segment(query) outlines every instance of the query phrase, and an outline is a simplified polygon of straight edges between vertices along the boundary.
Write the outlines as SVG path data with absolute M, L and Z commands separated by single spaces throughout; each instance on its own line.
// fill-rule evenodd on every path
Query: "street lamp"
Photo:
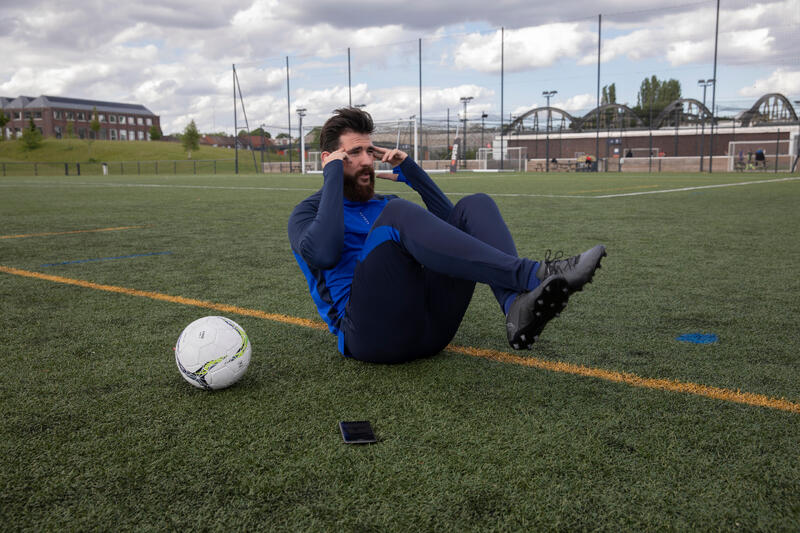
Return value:
M 464 134 L 463 151 L 463 168 L 466 168 L 466 159 L 467 137 L 467 104 L 474 98 L 471 96 L 467 97 L 461 97 L 460 100 L 464 106 L 464 115 L 463 119 L 464 123 Z
M 542 94 L 547 100 L 547 113 L 546 136 L 546 171 L 549 172 L 549 132 L 551 128 L 551 122 L 552 114 L 550 108 L 550 98 L 556 94 L 557 94 L 557 90 L 551 90 L 549 91 L 543 91 Z
M 299 118 L 299 128 L 300 150 L 300 157 L 301 173 L 304 174 L 306 173 L 305 162 L 305 146 L 302 122 L 303 124 L 303 118 L 306 114 L 306 108 L 297 108 L 296 112 Z
M 707 87 L 712 86 L 716 80 L 710 79 L 705 80 L 701 79 L 702 80 L 698 80 L 698 86 L 703 87 L 703 111 L 702 109 L 703 116 L 701 130 L 701 143 L 700 172 L 703 172 L 704 156 L 704 129 L 706 113 L 705 114 L 706 105 L 706 93 Z M 713 157 L 713 154 L 710 154 L 710 157 Z M 713 120 L 712 122 L 712 129 L 713 127 Z

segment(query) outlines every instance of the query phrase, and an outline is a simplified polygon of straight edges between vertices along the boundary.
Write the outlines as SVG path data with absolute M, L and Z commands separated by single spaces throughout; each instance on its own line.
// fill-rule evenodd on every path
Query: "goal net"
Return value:
M 728 164 L 728 171 L 737 171 L 741 172 L 775 170 L 786 172 L 790 170 L 796 154 L 791 141 L 786 139 L 775 141 L 729 141 L 727 154 Z
M 501 170 L 509 171 L 522 172 L 526 171 L 527 161 L 527 147 L 507 147 L 502 153 L 502 165 L 501 162 L 501 151 L 493 148 L 480 148 L 478 152 L 478 171 L 497 171 Z
M 306 155 L 306 160 L 305 164 L 307 172 L 321 172 L 322 170 L 321 151 L 309 151 Z
M 405 119 L 398 119 L 387 121 L 375 121 L 374 124 L 375 129 L 371 135 L 373 142 L 377 145 L 384 147 L 389 147 L 398 149 L 410 155 L 415 161 L 419 161 L 418 154 L 418 126 L 416 118 L 409 118 Z

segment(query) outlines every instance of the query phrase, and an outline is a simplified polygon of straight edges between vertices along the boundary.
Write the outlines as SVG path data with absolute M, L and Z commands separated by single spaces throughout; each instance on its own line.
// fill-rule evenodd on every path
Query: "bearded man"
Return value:
M 494 201 L 484 193 L 464 197 L 454 206 L 428 175 L 403 151 L 376 147 L 370 138 L 375 126 L 370 115 L 357 107 L 337 109 L 322 127 L 320 138 L 324 182 L 321 189 L 296 206 L 289 219 L 288 232 L 292 249 L 320 315 L 338 339 L 338 349 L 343 355 L 374 363 L 399 363 L 436 354 L 446 347 L 455 335 L 470 302 L 476 282 L 489 284 L 504 314 L 508 341 L 514 349 L 530 348 L 549 321 L 563 310 L 570 295 L 590 282 L 606 251 L 602 244 L 566 260 L 539 261 L 518 257 L 514 241 Z M 377 177 L 404 182 L 419 194 L 426 208 L 392 195 L 374 194 L 375 160 L 392 164 L 395 172 Z

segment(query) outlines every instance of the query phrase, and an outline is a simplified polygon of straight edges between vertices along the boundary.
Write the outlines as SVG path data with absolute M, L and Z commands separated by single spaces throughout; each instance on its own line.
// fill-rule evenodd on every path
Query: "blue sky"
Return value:
M 517 0 L 438 2 L 410 0 L 401 5 L 380 0 L 365 3 L 348 0 L 246 0 L 235 2 L 200 0 L 145 0 L 108 9 L 103 2 L 31 0 L 25 4 L 0 6 L 0 48 L 6 52 L 0 66 L 0 97 L 44 94 L 140 103 L 161 116 L 164 132 L 181 131 L 192 118 L 202 131 L 233 131 L 231 65 L 236 64 L 251 127 L 267 123 L 275 134 L 287 123 L 285 56 L 290 62 L 292 108 L 307 107 L 306 125 L 320 124 L 334 108 L 348 104 L 347 48 L 351 47 L 353 103 L 363 104 L 380 121 L 418 114 L 418 39 L 422 38 L 423 118 L 443 120 L 449 108 L 453 120 L 461 110 L 460 96 L 474 96 L 467 111 L 471 121 L 485 111 L 496 121 L 500 114 L 499 31 L 505 27 L 504 117 L 546 104 L 542 90 L 558 90 L 551 103 L 579 116 L 596 105 L 597 13 L 603 13 L 601 85 L 616 83 L 618 102 L 634 105 L 641 80 L 651 75 L 680 80 L 685 97 L 703 98 L 696 80 L 712 77 L 715 0 L 677 2 L 617 0 L 594 2 L 582 0 L 558 4 Z M 764 93 L 779 92 L 800 101 L 800 4 L 797 0 L 749 1 L 721 0 L 717 103 L 722 114 L 751 106 Z

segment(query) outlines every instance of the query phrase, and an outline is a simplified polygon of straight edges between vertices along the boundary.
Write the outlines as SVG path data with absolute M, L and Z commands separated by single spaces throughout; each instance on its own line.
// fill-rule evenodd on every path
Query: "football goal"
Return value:
M 500 158 L 502 151 L 491 148 L 480 148 L 478 152 L 478 171 L 492 172 L 501 170 L 506 171 L 523 172 L 527 170 L 527 147 L 507 147 L 503 152 L 502 162 Z
M 786 139 L 774 141 L 729 141 L 727 155 L 728 163 L 728 171 L 781 171 L 786 172 L 790 171 L 796 155 L 792 149 L 792 141 Z

